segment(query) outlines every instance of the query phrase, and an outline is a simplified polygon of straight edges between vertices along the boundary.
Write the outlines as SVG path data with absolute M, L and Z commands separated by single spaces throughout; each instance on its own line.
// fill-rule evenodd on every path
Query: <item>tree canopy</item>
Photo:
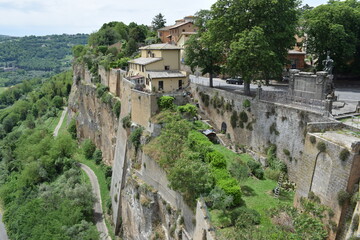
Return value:
M 210 69 L 214 69 L 218 72 L 221 71 L 234 74 L 234 62 L 229 62 L 230 56 L 236 45 L 232 43 L 244 41 L 245 34 L 254 33 L 258 35 L 262 32 L 263 47 L 267 47 L 265 50 L 255 46 L 258 50 L 254 53 L 250 53 L 250 48 L 246 52 L 256 59 L 260 61 L 263 56 L 271 54 L 265 58 L 273 60 L 263 64 L 258 64 L 256 72 L 253 72 L 253 77 L 260 76 L 264 78 L 279 76 L 285 63 L 288 49 L 292 46 L 295 41 L 294 35 L 296 31 L 297 17 L 297 0 L 272 1 L 264 0 L 218 0 L 211 8 L 210 12 L 202 11 L 198 13 L 196 22 L 199 27 L 199 33 L 192 37 L 198 39 L 200 43 L 206 41 L 211 47 L 206 46 L 199 49 L 212 51 L 212 54 L 206 56 L 203 52 L 196 48 L 196 44 L 190 42 L 186 62 L 191 66 L 197 66 L 204 69 L 203 72 L 211 73 L 205 69 L 205 65 L 198 61 L 202 54 L 205 58 L 203 61 L 210 63 L 206 67 L 213 65 Z M 235 73 L 245 75 L 250 74 L 243 69 L 252 69 L 252 63 L 245 63 L 243 68 Z M 249 86 L 251 78 L 245 79 L 245 85 Z M 232 60 L 236 57 L 232 55 Z
M 334 73 L 360 73 L 360 2 L 356 0 L 347 0 L 345 1 L 331 1 L 327 4 L 321 5 L 304 13 L 304 32 L 308 35 L 307 44 L 307 53 L 315 54 L 315 58 L 318 58 L 318 68 L 323 69 L 322 62 L 327 57 L 327 51 L 330 51 L 330 55 L 335 64 Z
M 165 27 L 166 21 L 166 20 L 162 14 L 160 13 L 158 14 L 153 18 L 152 23 L 153 30 L 156 31 L 161 28 Z

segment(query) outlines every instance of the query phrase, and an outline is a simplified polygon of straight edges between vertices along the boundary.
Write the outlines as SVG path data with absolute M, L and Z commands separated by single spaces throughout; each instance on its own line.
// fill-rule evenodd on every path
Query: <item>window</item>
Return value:
M 168 65 L 167 65 L 163 68 L 166 70 L 170 70 L 170 66 Z
M 182 29 L 182 32 L 185 32 L 185 29 Z
M 164 85 L 163 81 L 159 81 L 158 84 L 158 90 L 163 90 L 164 89 Z
M 145 70 L 145 68 L 142 64 L 142 72 L 146 71 Z
M 179 79 L 178 84 L 179 89 L 182 89 L 182 84 L 183 86 L 182 80 L 180 80 Z

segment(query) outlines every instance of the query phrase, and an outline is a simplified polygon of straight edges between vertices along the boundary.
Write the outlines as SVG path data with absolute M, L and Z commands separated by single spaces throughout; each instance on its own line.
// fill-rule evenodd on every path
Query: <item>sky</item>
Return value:
M 121 21 L 127 24 L 131 22 L 135 22 L 139 24 L 151 25 L 152 18 L 160 12 L 164 15 L 168 25 L 174 24 L 176 19 L 180 19 L 186 16 L 192 15 L 202 9 L 209 9 L 216 0 L 183 0 L 179 1 L 163 0 L 77 0 L 0 0 L 0 35 L 20 36 L 35 35 L 90 33 L 97 31 L 103 24 L 112 21 Z M 314 7 L 326 3 L 328 0 L 303 0 L 303 4 L 307 4 Z

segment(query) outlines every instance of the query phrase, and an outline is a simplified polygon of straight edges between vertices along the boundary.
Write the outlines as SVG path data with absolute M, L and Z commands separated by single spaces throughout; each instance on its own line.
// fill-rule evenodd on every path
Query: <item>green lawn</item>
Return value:
M 252 158 L 249 154 L 243 153 L 245 154 L 239 154 L 234 152 L 223 146 L 219 144 L 215 144 L 211 147 L 215 150 L 218 151 L 225 156 L 225 157 L 227 161 L 227 165 L 229 165 L 234 159 L 235 158 L 239 158 L 245 163 L 252 159 Z
M 242 194 L 242 198 L 244 201 L 246 207 L 257 211 L 261 217 L 261 222 L 258 228 L 266 231 L 273 227 L 271 220 L 267 213 L 269 209 L 279 206 L 279 204 L 287 204 L 292 205 L 294 192 L 281 192 L 279 198 L 274 198 L 272 191 L 277 185 L 277 182 L 267 179 L 261 180 L 251 177 L 250 177 L 240 183 Z M 221 210 L 215 210 L 210 211 L 212 223 L 217 229 L 218 234 L 222 236 L 228 236 L 228 233 L 234 231 L 234 227 L 230 227 L 231 223 L 228 212 L 225 216 Z M 218 151 L 225 156 L 228 165 L 235 160 L 233 159 L 240 158 L 244 163 L 253 159 L 249 154 L 238 154 L 221 145 L 213 145 L 213 149 Z
M 268 228 L 272 225 L 270 219 L 267 215 L 267 210 L 277 206 L 281 203 L 282 204 L 286 203 L 291 205 L 293 201 L 293 197 L 294 193 L 292 192 L 281 192 L 278 199 L 274 198 L 272 194 L 272 190 L 278 185 L 275 181 L 266 179 L 267 180 L 260 180 L 252 178 L 248 178 L 245 182 L 241 184 L 243 195 L 243 199 L 245 202 L 247 207 L 255 210 L 259 212 L 261 216 L 261 227 Z

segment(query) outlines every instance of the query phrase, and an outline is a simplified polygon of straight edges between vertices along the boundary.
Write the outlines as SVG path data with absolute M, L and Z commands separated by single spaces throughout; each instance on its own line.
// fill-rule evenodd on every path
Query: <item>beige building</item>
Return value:
M 181 48 L 180 53 L 180 60 L 182 64 L 184 64 L 185 56 L 185 44 L 190 37 L 195 34 L 197 34 L 194 32 L 182 32 L 176 45 Z
M 188 80 L 186 72 L 180 71 L 180 52 L 181 48 L 177 46 L 166 43 L 164 44 L 154 44 L 140 48 L 142 57 L 129 61 L 129 70 L 126 78 L 136 84 L 136 88 L 142 90 L 150 92 L 160 91 L 165 92 L 172 92 L 181 89 L 188 84 Z

